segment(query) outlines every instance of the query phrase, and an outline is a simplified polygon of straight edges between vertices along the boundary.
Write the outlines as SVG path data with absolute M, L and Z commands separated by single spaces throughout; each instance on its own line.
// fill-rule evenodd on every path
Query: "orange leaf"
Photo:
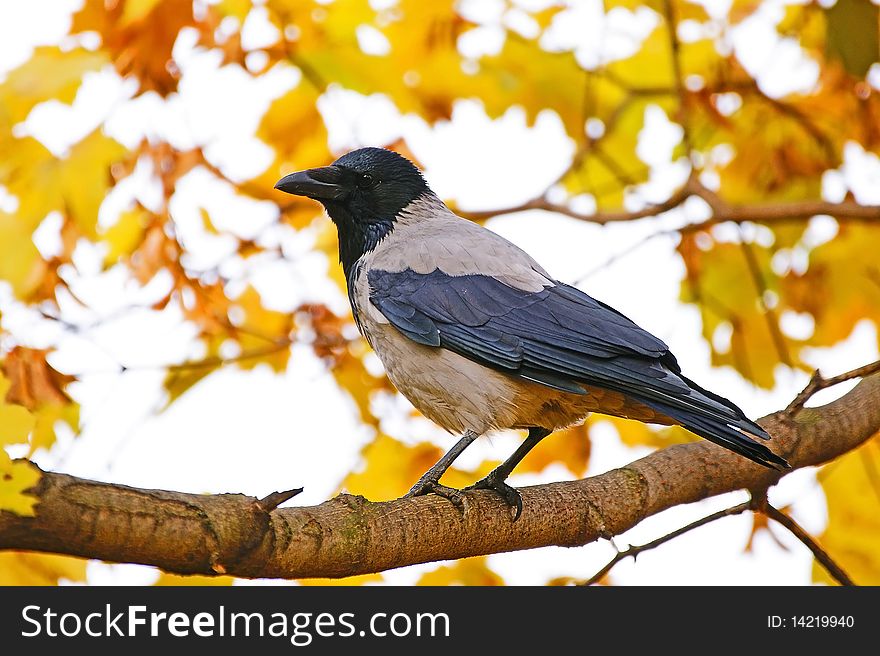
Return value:
M 63 388 L 75 379 L 52 368 L 45 358 L 52 351 L 48 349 L 32 349 L 18 346 L 14 348 L 6 355 L 2 368 L 11 385 L 4 398 L 7 402 L 21 405 L 33 411 L 45 404 L 67 404 L 73 402 Z

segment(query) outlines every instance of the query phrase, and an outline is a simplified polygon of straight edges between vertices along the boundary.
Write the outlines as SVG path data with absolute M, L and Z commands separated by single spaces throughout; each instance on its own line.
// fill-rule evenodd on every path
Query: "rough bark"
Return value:
M 45 471 L 33 492 L 40 498 L 35 518 L 0 512 L 0 548 L 44 551 L 112 561 L 151 564 L 176 573 L 229 574 L 242 577 L 339 577 L 386 570 L 411 564 L 554 545 L 575 546 L 620 533 L 664 509 L 739 489 L 763 490 L 777 482 L 781 474 L 764 468 L 705 441 L 663 449 L 623 467 L 592 478 L 523 488 L 524 511 L 517 523 L 493 492 L 468 492 L 468 511 L 463 515 L 445 499 L 433 496 L 376 503 L 345 494 L 317 506 L 265 510 L 272 504 L 239 494 L 201 495 L 130 488 Z M 862 444 L 880 430 L 880 375 L 872 375 L 840 399 L 819 408 L 805 408 L 791 418 L 781 411 L 759 421 L 774 437 L 772 446 L 796 468 L 824 463 Z

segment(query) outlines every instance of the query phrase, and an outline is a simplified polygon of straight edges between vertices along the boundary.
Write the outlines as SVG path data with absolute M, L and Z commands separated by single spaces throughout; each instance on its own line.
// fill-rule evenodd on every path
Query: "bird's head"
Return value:
M 430 191 L 418 168 L 408 160 L 395 152 L 379 148 L 363 148 L 345 154 L 329 166 L 301 171 L 286 175 L 274 187 L 288 193 L 312 198 L 322 204 L 339 230 L 340 260 L 347 275 L 352 265 L 365 253 L 374 249 L 379 242 L 392 231 L 398 215 L 415 200 Z

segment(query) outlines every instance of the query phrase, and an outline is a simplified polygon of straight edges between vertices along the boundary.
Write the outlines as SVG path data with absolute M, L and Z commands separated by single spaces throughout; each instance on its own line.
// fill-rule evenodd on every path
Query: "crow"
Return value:
M 666 425 L 675 424 L 760 464 L 777 469 L 789 468 L 788 463 L 755 439 L 768 440 L 771 436 L 733 403 L 688 379 L 665 343 L 610 306 L 565 283 L 553 279 L 529 254 L 490 230 L 456 215 L 431 191 L 418 168 L 403 156 L 382 148 L 362 148 L 343 155 L 330 166 L 291 173 L 275 184 L 278 190 L 320 201 L 338 230 L 339 258 L 347 281 L 348 295 L 356 325 L 383 363 L 390 381 L 422 414 L 450 432 L 463 436 L 412 488 L 407 497 L 434 492 L 462 505 L 462 493 L 438 482 L 450 465 L 478 436 L 498 429 L 526 429 L 529 435 L 508 459 L 471 488 L 495 490 L 514 510 L 514 521 L 523 512 L 520 493 L 505 481 L 515 467 L 534 446 L 553 431 L 579 422 L 592 412 Z

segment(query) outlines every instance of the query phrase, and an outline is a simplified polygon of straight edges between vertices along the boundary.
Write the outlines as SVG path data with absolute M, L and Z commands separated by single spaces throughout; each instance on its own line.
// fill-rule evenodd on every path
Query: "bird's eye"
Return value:
M 376 183 L 373 176 L 369 173 L 363 173 L 359 182 L 359 186 L 362 188 L 369 188 L 375 185 Z

